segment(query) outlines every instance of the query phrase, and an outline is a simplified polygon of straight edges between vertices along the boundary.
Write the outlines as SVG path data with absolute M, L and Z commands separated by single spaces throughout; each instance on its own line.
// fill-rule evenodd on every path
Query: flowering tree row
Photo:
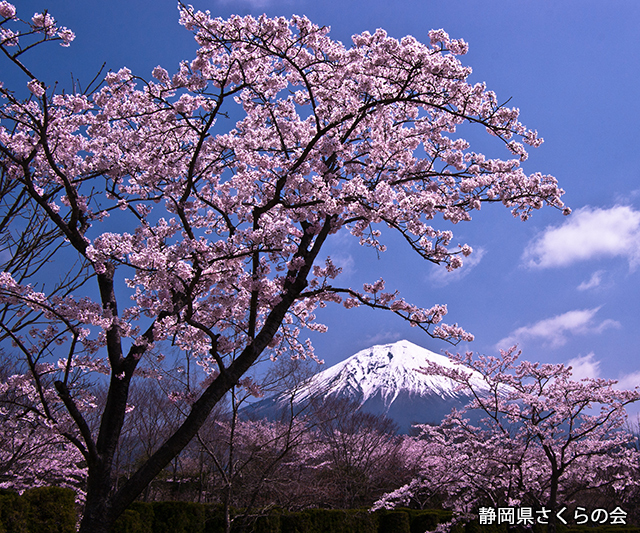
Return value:
M 420 426 L 417 436 L 397 435 L 390 420 L 361 412 L 351 402 L 335 399 L 309 400 L 306 405 L 289 411 L 285 406 L 277 419 L 250 419 L 246 410 L 232 408 L 242 406 L 241 395 L 225 409 L 217 408 L 210 422 L 201 428 L 196 438 L 168 465 L 143 495 L 145 500 L 187 499 L 222 503 L 227 510 L 227 527 L 278 506 L 292 510 L 317 507 L 342 508 L 380 507 L 389 508 L 399 504 L 422 508 L 448 508 L 457 512 L 458 520 L 477 520 L 481 509 L 511 508 L 548 509 L 551 522 L 557 510 L 569 506 L 613 508 L 618 505 L 628 510 L 630 521 L 639 518 L 633 512 L 640 501 L 640 456 L 630 430 L 625 424 L 624 405 L 639 398 L 636 391 L 616 391 L 610 382 L 599 380 L 571 381 L 570 370 L 559 365 L 515 364 L 517 354 L 507 351 L 502 358 L 489 358 L 472 363 L 476 371 L 483 371 L 484 386 L 469 371 L 470 358 L 457 370 L 428 369 L 457 380 L 471 392 L 478 393 L 468 413 L 456 411 L 438 426 Z M 31 379 L 16 373 L 2 382 L 2 413 L 0 475 L 4 487 L 18 490 L 46 484 L 71 486 L 83 495 L 86 472 L 81 455 L 37 414 L 40 404 Z M 137 467 L 177 427 L 191 400 L 167 395 L 155 380 L 146 380 L 133 397 L 136 404 L 127 419 L 114 461 L 115 488 L 127 482 Z M 246 509 L 245 515 L 232 518 L 231 507 Z M 96 402 L 104 403 L 105 393 L 98 393 Z
M 382 498 L 374 507 L 387 507 L 439 497 L 447 507 L 458 512 L 462 520 L 475 517 L 481 507 L 504 507 L 521 505 L 548 508 L 551 512 L 550 528 L 554 528 L 556 512 L 561 504 L 575 503 L 584 504 L 583 498 L 608 494 L 611 499 L 637 498 L 640 479 L 640 456 L 626 422 L 625 406 L 640 399 L 640 390 L 616 390 L 615 381 L 589 378 L 573 380 L 570 366 L 517 361 L 520 354 L 514 347 L 497 357 L 484 356 L 474 359 L 472 354 L 452 356 L 460 366 L 449 369 L 430 363 L 422 372 L 448 377 L 473 399 L 466 409 L 452 412 L 439 426 L 421 426 L 420 438 L 426 446 L 420 474 L 412 481 Z
M 86 478 L 86 469 L 82 464 L 82 456 L 74 445 L 61 434 L 61 428 L 52 423 L 43 411 L 43 406 L 33 381 L 28 374 L 12 373 L 13 365 L 3 361 L 0 370 L 0 488 L 13 490 L 19 492 L 36 487 L 47 486 L 59 486 L 75 489 L 79 503 L 84 500 L 84 490 Z M 50 388 L 46 393 L 49 397 L 48 408 L 61 405 Z M 66 424 L 71 421 L 67 417 Z

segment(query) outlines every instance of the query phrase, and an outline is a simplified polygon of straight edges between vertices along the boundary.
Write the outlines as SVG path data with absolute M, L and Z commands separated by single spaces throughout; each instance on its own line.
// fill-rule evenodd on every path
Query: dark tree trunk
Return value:
M 548 504 L 551 511 L 549 519 L 549 523 L 547 527 L 547 533 L 556 533 L 557 519 L 556 514 L 558 510 L 557 507 L 557 499 L 559 480 L 559 474 L 553 471 L 550 486 L 550 493 L 549 500 Z
M 79 533 L 109 533 L 114 521 L 109 495 L 111 490 L 111 481 L 109 473 L 103 468 L 103 472 L 93 470 L 93 475 L 89 475 L 86 499 L 81 523 Z

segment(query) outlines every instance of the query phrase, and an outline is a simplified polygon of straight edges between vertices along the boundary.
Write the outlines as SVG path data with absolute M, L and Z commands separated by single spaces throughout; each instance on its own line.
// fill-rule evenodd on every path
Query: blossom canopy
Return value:
M 466 244 L 451 249 L 452 233 L 440 226 L 469 220 L 483 202 L 500 202 L 522 219 L 546 204 L 563 210 L 562 191 L 553 177 L 536 173 L 527 175 L 519 165 L 528 157 L 524 145 L 538 146 L 542 140 L 518 121 L 518 110 L 503 106 L 483 84 L 468 84 L 469 70 L 457 58 L 468 46 L 439 30 L 430 32 L 428 45 L 409 37 L 394 40 L 382 30 L 354 36 L 351 48 L 329 38 L 329 28 L 316 26 L 305 18 L 232 17 L 224 21 L 181 4 L 180 23 L 193 33 L 199 48 L 193 62 L 184 61 L 173 75 L 159 65 L 148 82 L 125 68 L 107 74 L 98 89 L 60 94 L 31 72 L 21 55 L 43 41 L 56 40 L 68 46 L 74 35 L 46 13 L 21 21 L 11 3 L 0 2 L 0 45 L 8 58 L 28 76 L 26 101 L 5 87 L 0 88 L 0 199 L 2 250 L 9 253 L 0 273 L 1 334 L 22 352 L 37 383 L 43 374 L 56 374 L 55 390 L 77 426 L 78 435 L 69 435 L 85 457 L 89 473 L 84 528 L 107 526 L 193 436 L 215 404 L 263 354 L 312 355 L 312 345 L 298 340 L 303 328 L 324 330 L 315 320 L 314 310 L 331 302 L 389 310 L 433 336 L 454 342 L 473 338 L 459 326 L 442 323 L 447 306 L 417 307 L 375 279 L 358 289 L 337 285 L 340 269 L 320 252 L 327 240 L 340 231 L 350 232 L 362 244 L 383 252 L 382 230 L 396 232 L 423 258 L 453 270 L 473 251 Z M 148 361 L 166 356 L 168 342 L 199 362 L 209 379 L 179 429 L 124 486 L 109 497 L 109 460 L 121 433 L 132 376 L 152 370 Z M 74 376 L 88 370 L 111 374 L 110 388 L 97 437 L 93 435 L 78 404 Z M 491 158 L 475 151 L 455 132 L 463 124 L 485 130 L 508 149 L 508 159 Z M 48 264 L 65 265 L 59 278 L 44 274 Z

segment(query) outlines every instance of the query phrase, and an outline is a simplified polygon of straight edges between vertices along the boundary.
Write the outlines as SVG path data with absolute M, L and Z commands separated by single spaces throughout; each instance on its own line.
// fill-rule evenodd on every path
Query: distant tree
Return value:
M 203 426 L 197 434 L 198 448 L 205 457 L 203 465 L 210 462 L 223 481 L 220 492 L 225 516 L 225 531 L 231 531 L 232 521 L 246 522 L 250 515 L 265 507 L 269 508 L 275 504 L 283 506 L 283 492 L 290 492 L 295 480 L 290 478 L 286 464 L 302 462 L 299 456 L 309 454 L 309 441 L 314 439 L 314 422 L 308 419 L 308 402 L 298 405 L 294 405 L 304 381 L 313 374 L 307 361 L 286 358 L 273 365 L 259 381 L 248 377 L 240 381 L 241 387 L 233 386 L 228 396 L 229 404 L 227 411 L 216 419 L 214 423 Z M 270 420 L 251 407 L 250 400 L 266 395 L 278 397 L 279 403 L 270 413 Z M 231 506 L 244 509 L 244 513 L 232 519 Z
M 47 418 L 37 390 L 29 376 L 21 373 L 14 373 L 13 365 L 8 362 L 0 367 L 0 488 L 14 490 L 20 493 L 27 489 L 43 486 L 60 486 L 74 489 L 79 500 L 83 500 L 85 493 L 86 467 L 83 457 L 74 445 L 61 434 L 60 426 L 56 427 Z M 47 409 L 55 409 L 60 407 L 60 400 L 54 397 L 47 399 Z M 70 420 L 63 415 L 59 419 L 61 424 L 69 424 Z
M 149 458 L 161 443 L 177 429 L 183 417 L 181 406 L 171 401 L 170 396 L 175 399 L 176 392 L 172 386 L 168 393 L 163 381 L 138 378 L 139 382 L 132 388 L 129 398 L 130 407 L 122 431 L 114 459 L 113 474 L 115 490 L 133 474 L 142 463 Z M 150 483 L 145 489 L 142 498 L 146 501 L 154 498 L 153 489 Z M 170 477 L 176 478 L 175 472 L 179 462 L 175 460 L 166 468 L 174 471 L 170 474 L 165 472 L 164 478 Z M 98 404 L 104 407 L 107 391 L 101 386 L 98 398 Z M 165 498 L 169 498 L 170 494 L 163 494 Z
M 359 410 L 359 404 L 350 399 L 328 396 L 324 400 L 316 415 L 320 443 L 325 447 L 325 467 L 321 475 L 325 484 L 328 488 L 324 490 L 325 505 L 336 508 L 361 508 L 370 505 L 375 498 L 393 486 L 394 481 L 398 480 L 398 470 L 404 465 L 400 454 L 402 438 L 397 435 L 398 427 L 392 420 L 383 415 L 376 415 Z
M 5 58 L 26 75 L 29 98 L 22 100 L 23 87 L 0 87 L 0 258 L 0 328 L 4 338 L 26 361 L 36 388 L 45 388 L 41 369 L 56 373 L 54 387 L 76 427 L 63 432 L 81 452 L 88 466 L 87 494 L 80 532 L 102 533 L 195 436 L 213 408 L 264 353 L 311 356 L 312 346 L 298 339 L 303 329 L 324 330 L 315 320 L 314 310 L 331 302 L 387 310 L 437 338 L 455 341 L 472 337 L 456 325 L 443 324 L 444 304 L 424 309 L 407 302 L 378 279 L 358 290 L 336 284 L 340 269 L 321 254 L 326 241 L 343 229 L 363 244 L 384 252 L 380 227 L 397 232 L 420 257 L 453 270 L 473 251 L 467 245 L 451 248 L 452 232 L 437 228 L 436 217 L 450 223 L 467 222 L 483 202 L 501 202 L 523 219 L 545 204 L 562 209 L 561 190 L 552 176 L 524 173 L 519 164 L 527 157 L 523 143 L 536 147 L 543 141 L 518 121 L 518 109 L 504 107 L 484 85 L 466 83 L 470 71 L 454 56 L 466 53 L 467 45 L 439 30 L 430 32 L 427 46 L 408 36 L 399 41 L 379 30 L 354 36 L 351 49 L 329 38 L 328 29 L 315 26 L 306 18 L 233 17 L 224 21 L 180 4 L 180 22 L 193 33 L 199 47 L 194 61 L 181 63 L 173 77 L 159 65 L 148 82 L 123 69 L 108 73 L 99 88 L 60 93 L 30 69 L 24 58 L 40 42 L 57 40 L 68 46 L 75 36 L 45 12 L 23 21 L 8 1 L 0 1 L 0 46 Z M 145 360 L 178 351 L 193 357 L 210 377 L 178 427 L 117 490 L 113 490 L 114 457 L 122 435 L 133 376 L 145 372 Z M 98 424 L 92 429 L 80 407 L 74 375 L 104 371 L 110 383 Z M 463 124 L 480 127 L 513 154 L 509 159 L 490 158 L 475 151 L 454 132 Z M 44 409 L 50 423 L 60 419 Z
M 450 369 L 429 362 L 423 372 L 447 377 L 458 383 L 461 390 L 474 397 L 465 410 L 452 412 L 440 426 L 422 426 L 421 438 L 427 446 L 421 474 L 417 479 L 384 497 L 375 507 L 390 507 L 413 498 L 440 495 L 447 505 L 464 515 L 471 516 L 482 506 L 543 506 L 550 510 L 549 527 L 554 529 L 558 504 L 573 502 L 577 494 L 610 488 L 619 500 L 624 498 L 625 489 L 637 485 L 640 456 L 629 444 L 634 438 L 625 428 L 626 418 L 625 406 L 640 399 L 640 390 L 624 391 L 613 389 L 615 381 L 587 378 L 576 381 L 571 379 L 571 367 L 518 361 L 519 353 L 514 346 L 499 357 L 483 356 L 473 360 L 473 354 L 452 356 L 461 366 Z M 480 410 L 484 417 L 474 426 L 466 416 L 468 409 Z M 481 389 L 476 376 L 469 369 L 481 373 L 484 382 Z

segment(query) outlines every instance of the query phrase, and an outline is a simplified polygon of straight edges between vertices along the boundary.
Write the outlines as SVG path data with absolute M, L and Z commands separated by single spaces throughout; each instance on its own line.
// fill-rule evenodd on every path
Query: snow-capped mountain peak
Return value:
M 293 405 L 296 411 L 302 412 L 309 403 L 317 404 L 331 397 L 348 399 L 358 405 L 362 411 L 385 416 L 396 422 L 402 432 L 408 432 L 414 423 L 440 423 L 453 407 L 460 409 L 468 404 L 470 397 L 450 379 L 442 376 L 424 374 L 418 369 L 426 367 L 428 361 L 452 369 L 457 365 L 446 356 L 440 355 L 405 340 L 394 343 L 372 346 L 317 374 L 288 392 L 256 402 L 251 408 L 252 416 L 263 416 L 272 417 L 282 410 L 287 411 Z M 475 390 L 481 393 L 487 386 L 479 373 L 463 367 L 463 371 L 471 373 L 471 380 Z
M 452 368 L 454 364 L 448 357 L 437 354 L 406 340 L 402 340 L 391 344 L 376 345 L 361 351 L 341 362 L 315 375 L 299 396 L 300 401 L 308 395 L 322 394 L 324 396 L 340 393 L 356 398 L 363 404 L 371 398 L 380 395 L 387 407 L 397 399 L 398 395 L 402 392 L 418 396 L 427 396 L 436 395 L 442 398 L 459 398 L 460 394 L 456 389 L 458 385 L 448 378 L 437 376 L 429 376 L 417 371 L 430 361 L 441 366 Z

